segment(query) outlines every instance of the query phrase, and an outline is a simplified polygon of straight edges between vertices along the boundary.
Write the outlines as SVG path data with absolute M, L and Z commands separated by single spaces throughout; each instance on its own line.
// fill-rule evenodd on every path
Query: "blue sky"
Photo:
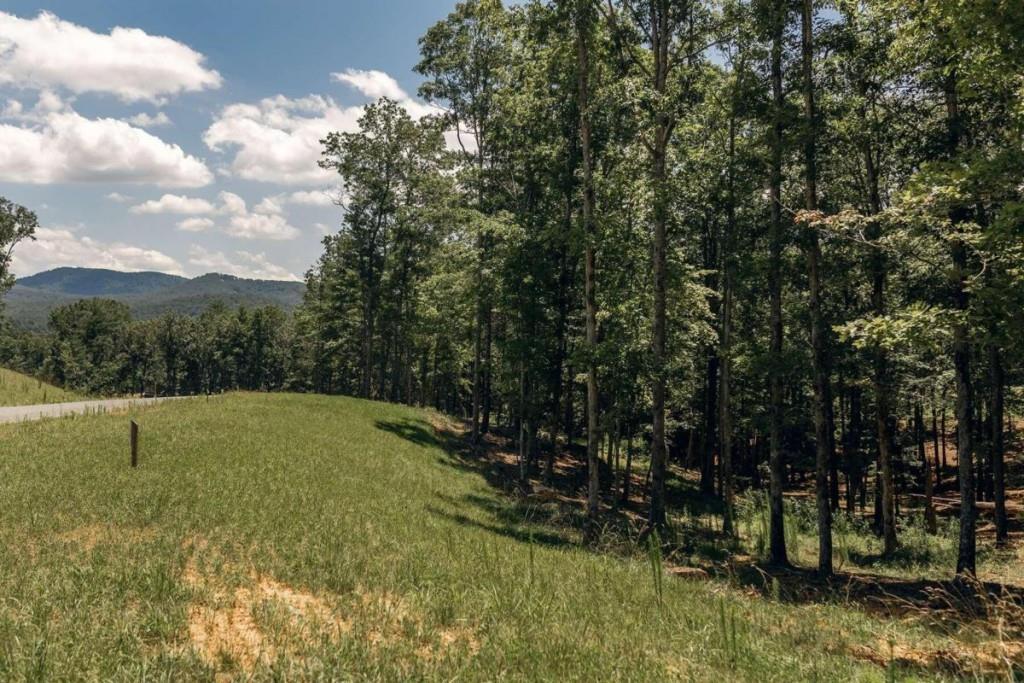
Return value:
M 417 37 L 454 7 L 454 0 L 344 0 L 308 2 L 217 0 L 174 2 L 147 0 L 25 2 L 8 0 L 0 11 L 0 194 L 37 211 L 42 227 L 37 242 L 18 247 L 13 268 L 20 277 L 63 264 L 193 274 L 214 271 L 274 279 L 299 278 L 318 256 L 323 233 L 337 229 L 342 211 L 329 201 L 337 195 L 337 182 L 316 167 L 317 139 L 333 129 L 352 129 L 362 105 L 384 94 L 400 100 L 415 117 L 431 112 L 416 96 Z

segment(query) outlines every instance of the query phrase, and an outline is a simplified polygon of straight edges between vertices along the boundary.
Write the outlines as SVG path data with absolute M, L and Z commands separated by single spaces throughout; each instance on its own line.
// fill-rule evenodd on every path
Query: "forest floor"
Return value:
M 948 638 L 945 642 L 890 636 L 888 649 L 852 649 L 853 656 L 880 663 L 899 661 L 906 671 L 953 672 L 962 677 L 1015 680 L 1024 673 L 1024 552 L 1019 514 L 1024 502 L 1024 488 L 1008 489 L 1008 508 L 1011 518 L 1010 546 L 995 548 L 992 503 L 979 503 L 979 581 L 967 584 L 952 579 L 956 558 L 959 501 L 951 493 L 935 496 L 940 531 L 934 535 L 924 531 L 922 502 L 907 495 L 901 523 L 901 545 L 896 555 L 886 558 L 871 525 L 872 509 L 837 513 L 834 538 L 835 575 L 826 581 L 817 576 L 817 521 L 813 501 L 805 487 L 787 491 L 787 541 L 791 567 L 774 567 L 764 560 L 768 516 L 762 494 L 738 495 L 738 538 L 731 539 L 722 532 L 720 499 L 700 494 L 697 474 L 672 465 L 670 492 L 673 530 L 662 550 L 668 575 L 722 580 L 734 588 L 766 599 L 795 605 L 833 604 L 894 623 L 919 625 Z M 483 449 L 471 450 L 464 425 L 447 418 L 434 418 L 434 426 L 469 462 L 476 462 L 492 485 L 505 490 L 524 519 L 581 527 L 586 506 L 586 454 L 581 448 L 561 449 L 553 462 L 554 477 L 546 481 L 542 456 L 524 486 L 520 480 L 518 455 L 512 439 L 495 434 L 486 435 Z M 622 498 L 623 477 L 602 460 L 603 489 L 617 492 L 603 497 L 604 533 L 596 549 L 624 556 L 642 553 L 646 506 L 646 458 L 635 459 L 629 501 Z M 1010 481 L 1020 480 L 1022 463 L 1010 458 Z
M 812 595 L 814 578 L 805 571 L 746 580 L 742 568 L 760 566 L 743 547 L 724 541 L 707 504 L 684 482 L 672 489 L 677 533 L 662 558 L 639 548 L 631 536 L 643 521 L 641 500 L 609 512 L 606 532 L 598 548 L 581 544 L 576 465 L 567 458 L 556 463 L 564 485 L 522 494 L 506 475 L 510 455 L 497 440 L 486 456 L 467 453 L 457 425 L 418 409 L 337 397 L 229 393 L 217 401 L 176 401 L 126 415 L 98 415 L 0 426 L 0 680 L 591 680 L 865 681 L 1019 677 L 1019 623 L 1004 604 L 1003 623 L 953 610 L 948 621 L 873 609 L 828 589 Z M 141 424 L 140 466 L 128 467 L 128 417 Z
M 18 406 L 56 403 L 81 400 L 81 396 L 46 383 L 38 379 L 9 370 L 0 367 L 0 406 Z

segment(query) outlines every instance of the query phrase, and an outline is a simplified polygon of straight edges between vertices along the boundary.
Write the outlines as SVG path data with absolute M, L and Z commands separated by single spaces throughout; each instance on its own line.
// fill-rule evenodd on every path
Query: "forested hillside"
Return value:
M 782 493 L 809 477 L 816 508 L 819 574 L 834 571 L 833 520 L 871 510 L 886 558 L 896 555 L 908 520 L 920 518 L 934 531 L 936 489 L 959 498 L 957 574 L 974 574 L 979 500 L 988 502 L 997 545 L 1007 544 L 1006 453 L 1017 444 L 1011 415 L 1020 414 L 1024 163 L 1022 89 L 1024 18 L 1018 3 L 733 1 L 719 3 L 652 0 L 530 2 L 508 8 L 497 0 L 470 0 L 428 30 L 420 42 L 421 96 L 445 109 L 444 117 L 415 120 L 386 98 L 365 112 L 358 132 L 328 135 L 321 164 L 338 172 L 347 199 L 341 232 L 326 239 L 298 318 L 311 357 L 311 388 L 386 400 L 424 403 L 467 416 L 474 444 L 497 429 L 514 435 L 524 484 L 535 467 L 549 480 L 557 451 L 585 437 L 589 463 L 587 528 L 598 537 L 608 487 L 626 485 L 633 452 L 650 453 L 648 529 L 671 527 L 667 461 L 676 460 L 698 472 L 701 492 L 720 498 L 723 532 L 734 536 L 737 493 L 765 489 L 770 509 L 769 560 L 788 563 Z M 441 134 L 457 130 L 460 148 L 448 154 Z M 601 453 L 615 477 L 599 478 Z M 615 472 L 624 443 L 626 474 Z
M 304 288 L 303 284 L 293 282 L 243 279 L 229 275 L 212 273 L 190 279 L 178 276 L 152 272 L 127 273 L 95 268 L 58 268 L 18 280 L 4 298 L 6 316 L 16 329 L 39 332 L 46 329 L 51 311 L 60 306 L 69 304 L 83 298 L 107 298 L 126 303 L 135 317 L 142 319 L 153 319 L 165 314 L 198 315 L 209 306 L 218 303 L 231 307 L 244 305 L 249 307 L 276 306 L 290 312 L 301 302 Z

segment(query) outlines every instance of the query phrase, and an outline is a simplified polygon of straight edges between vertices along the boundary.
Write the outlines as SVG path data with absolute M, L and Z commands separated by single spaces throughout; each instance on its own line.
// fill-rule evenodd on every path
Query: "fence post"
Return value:
M 133 468 L 137 467 L 138 461 L 138 425 L 134 420 L 130 420 L 130 435 L 131 457 L 131 467 Z

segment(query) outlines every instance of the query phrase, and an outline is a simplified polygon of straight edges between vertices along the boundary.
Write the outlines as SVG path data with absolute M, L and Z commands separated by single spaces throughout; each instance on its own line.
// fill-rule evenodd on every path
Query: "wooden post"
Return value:
M 130 420 L 130 436 L 131 458 L 131 467 L 133 468 L 137 467 L 138 461 L 138 425 L 134 420 Z

